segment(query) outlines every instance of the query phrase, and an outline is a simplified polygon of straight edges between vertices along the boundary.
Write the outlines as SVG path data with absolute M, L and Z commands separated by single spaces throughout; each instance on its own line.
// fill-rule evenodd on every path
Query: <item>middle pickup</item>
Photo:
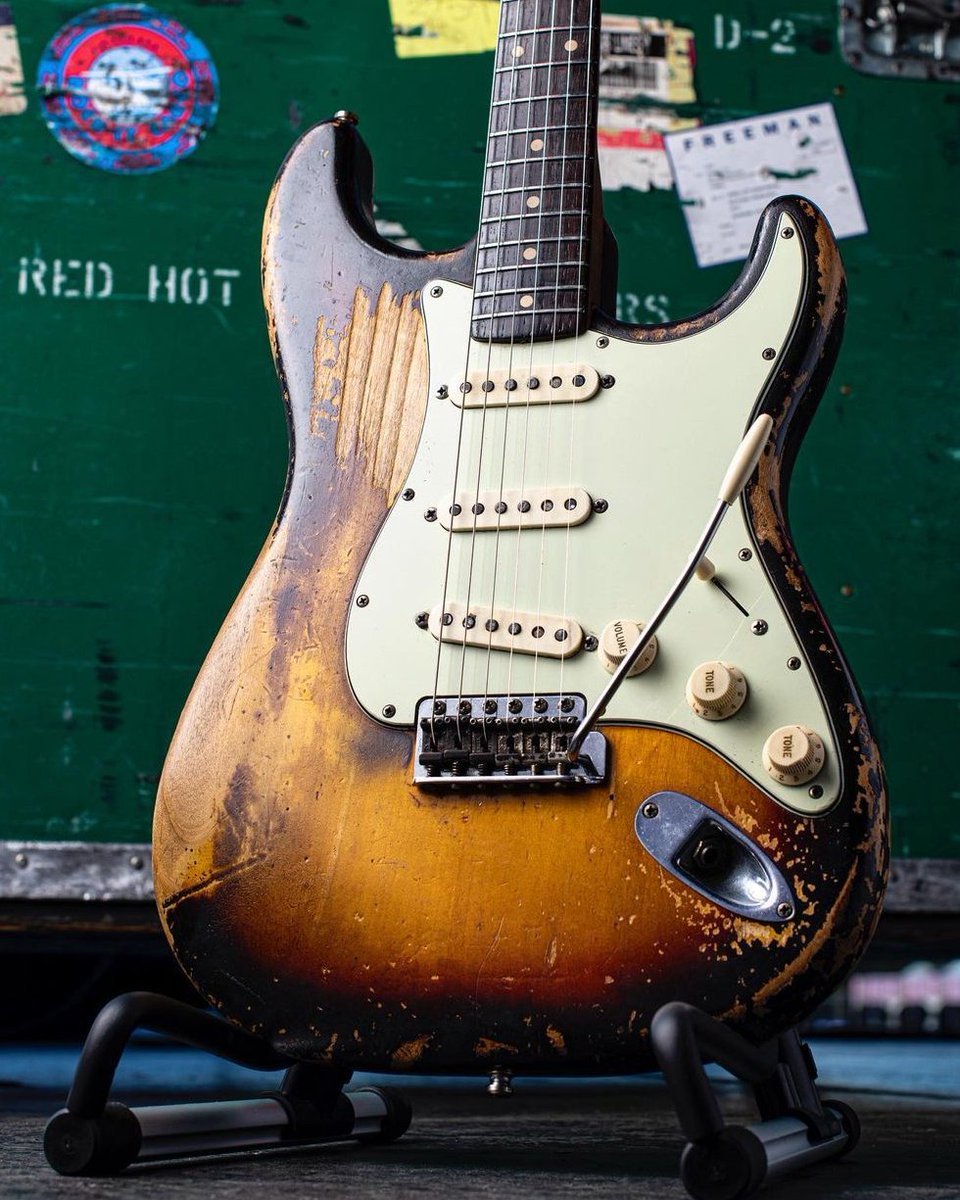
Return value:
M 490 531 L 532 528 L 537 529 L 580 525 L 588 519 L 593 510 L 593 499 L 583 488 L 561 486 L 557 487 L 533 487 L 521 489 L 458 494 L 451 505 L 439 508 L 438 519 L 443 528 L 455 532 Z

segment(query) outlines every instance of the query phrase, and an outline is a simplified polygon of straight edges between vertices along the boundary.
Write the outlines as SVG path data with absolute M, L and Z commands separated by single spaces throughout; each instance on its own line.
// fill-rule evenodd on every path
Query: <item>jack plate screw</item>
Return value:
M 658 805 L 652 802 L 648 802 L 643 805 L 641 810 L 642 814 L 645 818 L 656 818 L 659 814 L 659 809 Z

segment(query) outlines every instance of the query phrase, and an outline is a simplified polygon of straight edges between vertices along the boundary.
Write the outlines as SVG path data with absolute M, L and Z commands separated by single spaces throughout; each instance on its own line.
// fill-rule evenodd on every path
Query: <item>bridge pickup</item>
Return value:
M 600 377 L 596 368 L 580 363 L 552 366 L 545 364 L 532 366 L 517 364 L 511 368 L 493 370 L 477 369 L 469 372 L 465 380 L 458 380 L 450 389 L 450 396 L 457 405 L 467 409 L 535 404 L 566 403 L 589 400 L 600 390 Z
M 578 653 L 583 646 L 584 634 L 582 627 L 571 619 L 506 609 L 494 609 L 482 604 L 471 605 L 469 610 L 461 603 L 448 601 L 445 610 L 438 604 L 429 613 L 428 628 L 435 638 L 444 642 L 498 651 L 509 651 L 555 659 L 566 659 Z
M 440 785 L 454 782 L 593 785 L 603 784 L 607 771 L 607 743 L 603 735 L 595 731 L 587 735 L 575 764 L 567 759 L 569 740 L 586 711 L 585 697 L 578 694 L 549 694 L 536 696 L 490 697 L 481 696 L 424 698 L 417 706 L 414 782 L 423 785 Z
M 525 528 L 566 527 L 582 524 L 592 514 L 592 498 L 584 489 L 573 487 L 541 487 L 512 490 L 482 492 L 478 495 L 459 494 L 451 506 L 441 510 L 440 523 L 444 529 L 462 532 L 521 529 Z

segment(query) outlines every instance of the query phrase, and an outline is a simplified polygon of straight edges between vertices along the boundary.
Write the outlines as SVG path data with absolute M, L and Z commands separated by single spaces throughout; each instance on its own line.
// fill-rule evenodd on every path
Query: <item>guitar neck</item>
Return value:
M 600 0 L 502 0 L 487 147 L 471 334 L 479 341 L 543 340 L 576 335 L 586 327 L 593 304 L 594 231 L 599 218 L 596 135 Z

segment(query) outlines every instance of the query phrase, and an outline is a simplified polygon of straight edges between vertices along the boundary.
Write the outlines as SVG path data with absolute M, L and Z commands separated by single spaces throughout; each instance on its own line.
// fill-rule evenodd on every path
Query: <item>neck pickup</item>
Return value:
M 596 123 L 599 50 L 599 2 L 587 0 L 502 0 L 488 139 L 475 283 L 472 334 L 477 341 L 545 340 L 576 335 L 586 328 L 592 307 L 592 253 L 596 213 Z

